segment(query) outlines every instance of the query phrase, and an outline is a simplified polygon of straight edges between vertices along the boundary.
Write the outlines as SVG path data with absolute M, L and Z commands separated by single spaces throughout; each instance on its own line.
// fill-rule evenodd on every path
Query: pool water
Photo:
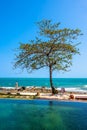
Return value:
M 0 99 L 0 130 L 86 130 L 87 128 L 87 103 L 77 102 L 70 102 L 60 101 L 42 100 L 23 100 L 5 99 Z

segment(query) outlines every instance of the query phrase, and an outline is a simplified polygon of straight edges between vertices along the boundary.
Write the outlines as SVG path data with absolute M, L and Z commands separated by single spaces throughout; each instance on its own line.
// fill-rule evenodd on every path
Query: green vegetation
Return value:
M 33 99 L 37 98 L 35 97 L 37 96 L 29 95 L 30 96 L 22 95 L 24 96 L 16 94 L 15 95 L 11 94 L 6 93 L 8 94 L 0 93 L 0 98 L 9 98 L 22 99 L 30 99 L 28 100 Z
M 37 24 L 39 28 L 39 36 L 34 40 L 32 40 L 28 43 L 21 43 L 17 53 L 14 66 L 17 67 L 21 67 L 19 68 L 24 69 L 26 68 L 28 72 L 31 72 L 33 70 L 37 70 L 41 68 L 46 67 L 49 69 L 50 81 L 50 85 L 52 89 L 52 91 L 53 95 L 56 91 L 54 85 L 53 86 L 52 75 L 53 71 L 57 70 L 60 71 L 67 71 L 70 66 L 72 65 L 72 61 L 73 55 L 80 53 L 77 47 L 78 43 L 77 40 L 78 36 L 82 35 L 80 30 L 78 29 L 72 29 L 66 28 L 60 29 L 59 27 L 60 23 L 55 23 L 53 24 L 51 20 L 43 20 L 37 23 Z

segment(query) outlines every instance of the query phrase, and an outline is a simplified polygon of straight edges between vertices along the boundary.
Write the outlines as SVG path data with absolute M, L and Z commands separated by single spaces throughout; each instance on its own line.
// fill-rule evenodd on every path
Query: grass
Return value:
M 35 99 L 37 97 L 32 95 L 27 96 L 18 94 L 14 95 L 10 94 L 4 94 L 0 93 L 0 98 L 9 98 L 22 99 Z

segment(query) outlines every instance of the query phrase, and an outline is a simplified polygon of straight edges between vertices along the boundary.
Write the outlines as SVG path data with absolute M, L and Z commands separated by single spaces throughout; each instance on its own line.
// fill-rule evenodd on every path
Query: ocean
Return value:
M 18 84 L 20 87 L 23 86 L 28 87 L 26 86 L 30 87 L 32 86 L 41 87 L 50 87 L 50 85 L 49 78 L 0 78 L 0 87 L 15 87 L 15 83 L 18 82 Z M 63 87 L 69 90 L 69 89 L 72 90 L 87 91 L 87 78 L 53 78 L 53 82 L 55 87 L 57 88 L 61 88 Z

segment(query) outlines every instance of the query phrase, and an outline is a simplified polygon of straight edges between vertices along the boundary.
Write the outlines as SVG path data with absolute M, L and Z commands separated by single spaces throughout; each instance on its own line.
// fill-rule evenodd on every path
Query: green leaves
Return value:
M 39 28 L 39 32 L 40 36 L 35 38 L 35 40 L 32 40 L 28 43 L 20 43 L 20 44 L 17 55 L 16 54 L 15 65 L 13 66 L 17 67 L 21 67 L 22 69 L 26 69 L 25 68 L 29 71 L 42 68 L 43 67 L 50 67 L 51 65 L 52 71 L 56 70 L 60 70 L 67 71 L 68 68 L 72 65 L 72 61 L 73 55 L 80 53 L 79 52 L 77 46 L 74 46 L 78 44 L 74 41 L 76 40 L 77 41 L 78 36 L 82 35 L 81 31 L 78 29 L 72 29 L 66 28 L 60 29 L 59 27 L 60 23 L 55 23 L 53 24 L 51 20 L 43 20 L 37 23 L 37 24 Z

